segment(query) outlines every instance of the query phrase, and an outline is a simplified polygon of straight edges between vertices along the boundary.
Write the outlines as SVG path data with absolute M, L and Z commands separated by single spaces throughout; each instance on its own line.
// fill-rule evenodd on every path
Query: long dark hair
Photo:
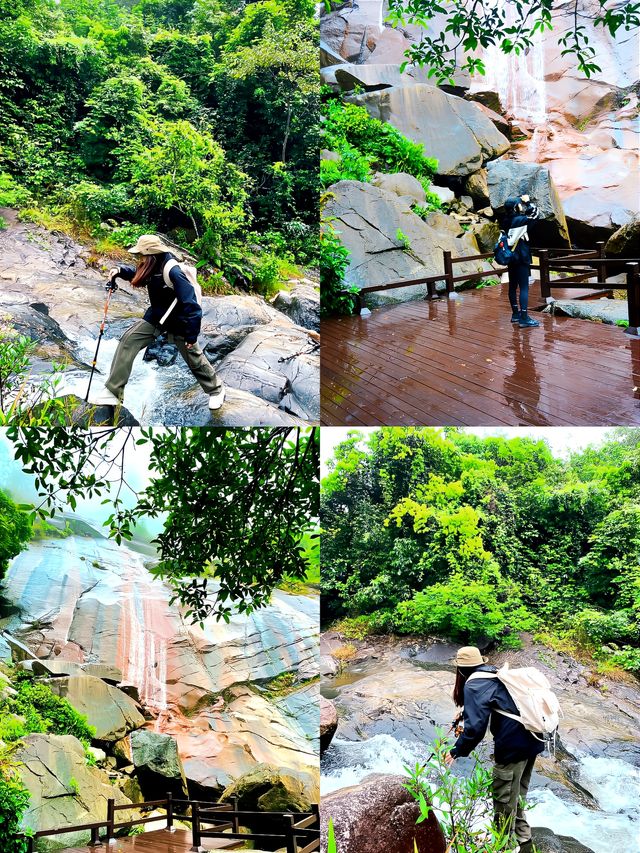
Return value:
M 464 687 L 468 678 L 478 667 L 458 667 L 456 671 L 456 678 L 453 693 L 453 700 L 456 707 L 462 708 L 464 705 Z
M 152 272 L 159 256 L 157 255 L 146 255 L 141 258 L 138 264 L 137 268 L 131 283 L 135 287 L 144 287 Z

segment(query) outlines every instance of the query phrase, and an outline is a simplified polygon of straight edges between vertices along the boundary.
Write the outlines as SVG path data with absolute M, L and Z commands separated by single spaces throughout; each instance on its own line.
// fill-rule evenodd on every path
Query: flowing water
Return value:
M 598 810 L 592 810 L 570 799 L 561 799 L 548 788 L 535 788 L 530 791 L 529 802 L 532 807 L 527 818 L 533 826 L 547 827 L 558 834 L 572 836 L 596 853 L 640 853 L 640 770 L 620 760 L 581 755 L 577 755 L 580 766 L 580 782 L 594 797 L 598 805 Z M 406 741 L 400 741 L 389 735 L 377 735 L 365 741 L 354 742 L 336 738 L 323 757 L 321 788 L 323 795 L 357 784 L 373 773 L 402 775 L 405 767 L 425 762 L 430 756 L 429 745 Z

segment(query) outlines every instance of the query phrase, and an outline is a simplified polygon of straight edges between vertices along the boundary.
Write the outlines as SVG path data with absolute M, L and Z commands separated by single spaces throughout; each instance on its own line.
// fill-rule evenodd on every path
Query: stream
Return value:
M 434 719 L 441 723 L 447 709 L 445 692 L 449 690 L 447 667 L 441 667 L 438 680 L 436 674 L 439 664 L 425 664 L 415 660 L 410 664 L 405 653 L 394 650 L 365 663 L 361 661 L 344 669 L 336 678 L 324 677 L 322 694 L 338 707 L 339 723 L 337 734 L 322 758 L 321 792 L 323 796 L 359 784 L 370 774 L 404 775 L 404 768 L 429 760 Z M 640 853 L 640 769 L 622 758 L 591 754 L 571 744 L 569 751 L 575 760 L 573 778 L 594 799 L 589 803 L 588 795 L 579 799 L 562 780 L 566 767 L 550 758 L 538 762 L 529 795 L 529 820 L 532 826 L 548 828 L 557 834 L 573 837 L 596 853 Z M 395 682 L 389 677 L 394 670 Z M 571 728 L 567 719 L 565 729 Z M 461 761 L 458 766 L 465 772 Z

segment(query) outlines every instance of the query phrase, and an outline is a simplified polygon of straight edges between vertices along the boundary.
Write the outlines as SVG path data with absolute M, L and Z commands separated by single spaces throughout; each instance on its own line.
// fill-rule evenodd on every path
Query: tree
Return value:
M 504 0 L 483 4 L 475 0 L 452 0 L 446 4 L 439 0 L 390 0 L 390 20 L 394 25 L 415 24 L 425 28 L 419 41 L 407 51 L 407 61 L 430 69 L 429 73 L 440 81 L 451 80 L 457 70 L 485 73 L 482 59 L 473 54 L 480 48 L 497 47 L 506 54 L 519 54 L 531 48 L 536 34 L 554 30 L 554 13 L 560 14 L 561 0 Z M 630 0 L 614 4 L 604 0 L 571 0 L 571 25 L 558 39 L 563 55 L 575 58 L 578 69 L 588 77 L 601 70 L 596 61 L 596 50 L 591 43 L 585 21 L 607 30 L 613 39 L 621 32 L 627 32 L 640 26 L 640 3 Z M 463 56 L 463 63 L 458 62 L 460 52 Z M 441 25 L 433 25 L 436 18 Z
M 32 527 L 29 515 L 21 509 L 5 494 L 0 491 L 0 578 L 4 577 L 10 561 L 22 551 L 31 537 Z
M 194 621 L 201 621 L 210 614 L 228 621 L 232 612 L 249 612 L 268 603 L 273 589 L 286 578 L 303 580 L 309 567 L 309 534 L 318 516 L 319 429 L 315 428 L 184 429 L 172 431 L 100 429 L 89 432 L 72 428 L 44 430 L 26 427 L 7 431 L 24 470 L 32 475 L 43 500 L 32 516 L 50 517 L 67 506 L 75 509 L 78 498 L 106 495 L 113 488 L 116 497 L 104 497 L 114 510 L 106 523 L 111 537 L 118 543 L 132 538 L 137 520 L 164 517 L 164 529 L 155 541 L 161 558 L 153 573 L 167 581 Z M 126 507 L 124 497 L 129 489 L 125 462 L 133 442 L 150 445 L 151 484 L 135 495 L 134 507 Z

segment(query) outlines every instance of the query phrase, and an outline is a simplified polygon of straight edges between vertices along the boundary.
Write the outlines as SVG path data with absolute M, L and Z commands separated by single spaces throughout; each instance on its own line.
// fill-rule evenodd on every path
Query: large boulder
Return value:
M 632 211 L 623 203 L 619 203 L 616 199 L 617 194 L 594 193 L 591 189 L 583 189 L 571 195 L 564 200 L 564 209 L 573 245 L 587 249 L 593 248 L 596 241 L 607 241 L 614 233 L 632 222 Z
M 237 797 L 239 810 L 250 811 L 263 811 L 308 812 L 312 806 L 305 793 L 304 787 L 299 779 L 289 774 L 283 769 L 264 764 L 260 764 L 227 787 L 220 798 L 221 803 Z
M 402 777 L 378 775 L 366 778 L 358 787 L 341 790 L 323 798 L 321 813 L 321 833 L 323 849 L 326 849 L 329 818 L 333 820 L 338 851 L 345 853 L 414 853 L 415 848 L 430 853 L 446 853 L 447 845 L 443 832 L 433 812 L 421 824 L 415 824 L 420 815 L 419 806 L 406 789 Z
M 129 696 L 99 678 L 85 674 L 77 674 L 66 677 L 48 679 L 47 684 L 56 695 L 66 698 L 76 711 L 85 716 L 89 724 L 95 728 L 97 741 L 116 741 L 124 737 L 127 733 L 144 725 L 145 721 L 136 704 Z
M 203 297 L 203 315 L 200 341 L 210 360 L 219 359 L 239 345 L 249 333 L 260 327 L 271 324 L 291 325 L 291 320 L 280 311 L 270 305 L 263 298 L 246 295 L 233 296 Z
M 379 173 L 374 176 L 371 183 L 375 186 L 395 194 L 400 197 L 405 199 L 411 204 L 415 204 L 424 205 L 426 201 L 426 193 L 419 180 L 410 174 L 404 173 L 395 173 L 391 174 Z
M 548 169 L 537 164 L 502 159 L 487 164 L 487 182 L 491 206 L 500 218 L 504 210 L 504 204 L 507 198 L 528 194 L 538 205 L 541 219 L 531 231 L 531 240 L 534 245 L 561 247 L 570 245 L 568 228 L 562 203 Z
M 331 187 L 331 197 L 325 208 L 326 215 L 333 218 L 333 225 L 350 254 L 346 282 L 361 287 L 444 273 L 443 250 L 450 250 L 454 256 L 477 255 L 479 250 L 475 238 L 464 231 L 454 218 L 438 212 L 430 215 L 426 221 L 415 214 L 408 203 L 395 194 L 369 184 L 352 181 L 341 181 Z M 372 302 L 404 301 L 424 296 L 426 289 L 424 285 L 416 285 L 371 295 L 368 299 Z M 461 273 L 474 272 L 484 268 L 482 263 L 472 262 L 458 265 L 455 271 Z M 399 231 L 405 239 L 399 240 Z
M 481 208 L 490 204 L 490 198 L 487 173 L 487 169 L 482 169 L 477 172 L 467 177 L 464 187 L 467 194 L 472 198 L 475 203 L 477 208 Z
M 552 830 L 542 827 L 537 827 L 533 829 L 532 834 L 538 853 L 593 853 L 592 849 L 585 846 L 572 837 L 556 835 Z
M 413 141 L 423 144 L 426 156 L 437 158 L 439 175 L 465 177 L 483 167 L 484 163 L 509 151 L 510 142 L 495 126 L 476 103 L 446 93 L 437 87 L 425 84 L 416 84 L 408 86 L 395 87 L 348 97 L 347 100 L 365 107 L 370 115 L 392 125 Z
M 320 698 L 320 745 L 321 755 L 329 747 L 338 727 L 338 716 L 336 706 L 330 701 L 322 696 Z
M 304 328 L 320 331 L 320 297 L 319 290 L 311 281 L 307 280 L 302 282 L 296 282 L 290 290 L 282 290 L 278 292 L 272 301 L 273 307 L 288 316 L 295 324 Z
M 608 240 L 605 247 L 606 255 L 619 258 L 640 258 L 640 214 L 636 213 L 631 220 L 616 231 Z
M 114 799 L 117 805 L 126 805 L 131 802 L 118 788 L 111 785 L 108 774 L 100 769 L 87 765 L 83 744 L 71 735 L 31 734 L 23 739 L 23 744 L 14 755 L 19 774 L 30 795 L 30 800 L 23 819 L 23 826 L 36 830 L 52 829 L 64 826 L 80 825 L 106 819 L 108 799 Z M 48 850 L 86 845 L 91 838 L 87 831 L 41 839 L 39 849 Z M 118 813 L 120 820 L 135 819 L 138 815 L 134 812 L 123 811 Z
M 171 736 L 146 730 L 139 730 L 130 734 L 131 752 L 131 760 L 136 770 L 136 775 L 141 789 L 147 800 L 162 799 L 168 791 L 177 798 L 188 799 L 188 792 L 184 769 L 179 753 L 176 740 Z

